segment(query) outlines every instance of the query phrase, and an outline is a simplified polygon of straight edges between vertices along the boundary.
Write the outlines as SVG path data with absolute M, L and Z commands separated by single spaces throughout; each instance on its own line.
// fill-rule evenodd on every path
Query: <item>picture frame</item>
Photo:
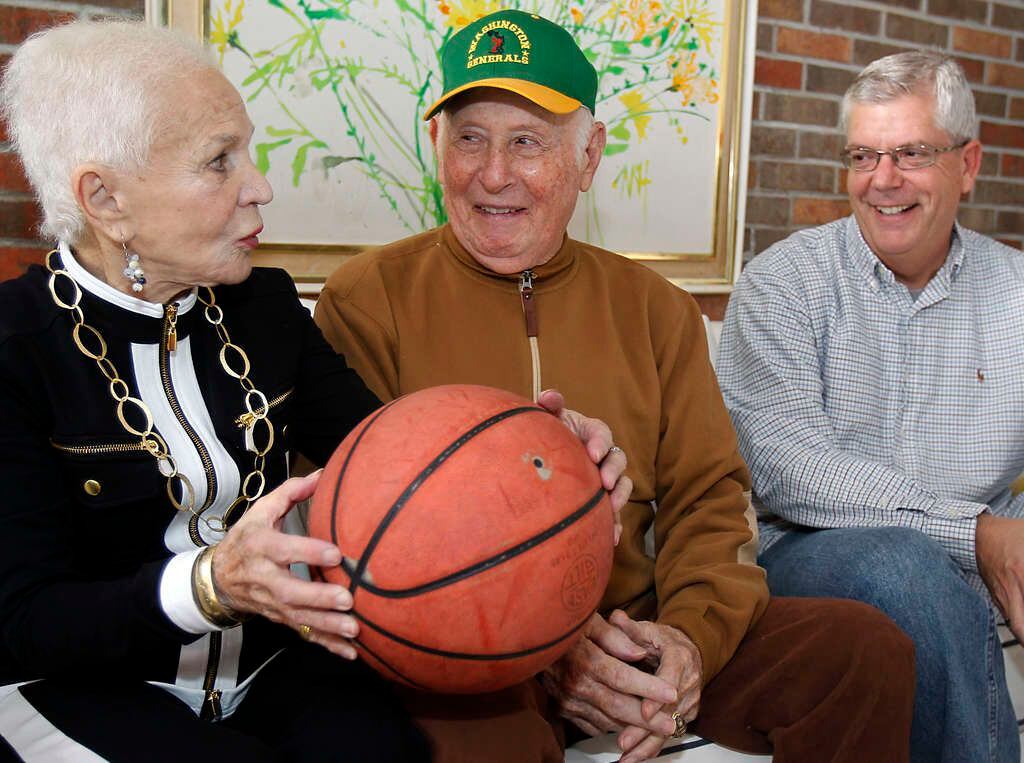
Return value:
M 147 17 L 210 43 L 228 77 L 242 94 L 255 125 L 253 152 L 275 188 L 275 200 L 264 212 L 266 230 L 255 256 L 257 264 L 285 267 L 306 293 L 313 294 L 344 258 L 373 245 L 412 235 L 444 221 L 423 111 L 440 93 L 436 52 L 442 40 L 475 17 L 501 6 L 537 12 L 568 27 L 600 72 L 597 117 L 608 125 L 608 145 L 592 191 L 581 195 L 569 233 L 642 262 L 692 293 L 729 292 L 741 268 L 757 0 L 677 0 L 670 2 L 587 0 L 516 2 L 484 0 L 148 0 Z

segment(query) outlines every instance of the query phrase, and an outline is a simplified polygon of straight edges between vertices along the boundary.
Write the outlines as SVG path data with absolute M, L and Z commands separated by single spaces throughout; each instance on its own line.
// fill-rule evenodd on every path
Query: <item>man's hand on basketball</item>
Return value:
M 698 711 L 702 684 L 702 658 L 695 644 L 680 630 L 671 626 L 647 621 L 636 621 L 617 609 L 608 620 L 634 643 L 642 647 L 645 653 L 644 659 L 655 669 L 655 675 L 678 689 L 678 701 L 662 702 L 652 698 L 643 698 L 641 713 L 644 723 L 631 724 L 621 731 L 618 738 L 619 747 L 624 753 L 619 763 L 633 763 L 655 757 L 667 738 L 676 730 L 672 715 L 675 711 L 687 723 L 695 719 Z
M 546 689 L 558 702 L 561 715 L 589 735 L 640 727 L 647 734 L 670 735 L 676 726 L 670 715 L 663 712 L 644 715 L 644 707 L 674 707 L 680 695 L 670 677 L 653 675 L 629 664 L 649 657 L 649 651 L 620 628 L 611 624 L 595 612 L 585 634 L 566 654 L 542 673 L 541 679 Z
M 346 612 L 353 606 L 350 591 L 339 585 L 306 581 L 292 574 L 288 565 L 301 562 L 313 566 L 331 567 L 340 564 L 341 554 L 337 547 L 323 540 L 286 534 L 281 531 L 283 519 L 294 504 L 311 496 L 322 472 L 318 471 L 306 477 L 290 479 L 257 501 L 229 531 L 216 549 L 213 568 L 215 587 L 226 603 L 238 611 L 254 613 L 296 629 L 306 639 L 318 643 L 339 656 L 354 660 L 356 653 L 350 641 L 358 634 L 358 621 Z
M 609 493 L 614 515 L 615 526 L 614 543 L 618 543 L 622 530 L 620 511 L 629 499 L 633 487 L 631 479 L 624 474 L 627 463 L 627 457 L 623 450 L 615 446 L 609 427 L 602 420 L 586 417 L 578 412 L 565 408 L 564 397 L 557 390 L 544 390 L 538 400 L 539 404 L 561 420 L 584 444 L 590 457 L 599 467 L 602 483 Z

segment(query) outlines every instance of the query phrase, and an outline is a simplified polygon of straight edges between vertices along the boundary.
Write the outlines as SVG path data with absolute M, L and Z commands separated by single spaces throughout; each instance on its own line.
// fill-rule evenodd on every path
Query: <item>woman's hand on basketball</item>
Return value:
M 702 672 L 702 658 L 695 644 L 680 630 L 672 626 L 648 621 L 636 621 L 617 609 L 608 621 L 645 652 L 644 660 L 655 668 L 655 676 L 678 688 L 678 699 L 670 702 L 661 702 L 654 698 L 644 698 L 641 703 L 641 715 L 646 723 L 629 725 L 620 732 L 618 739 L 619 747 L 624 753 L 619 763 L 634 763 L 655 757 L 668 737 L 675 731 L 673 713 L 677 712 L 682 720 L 688 723 L 695 719 L 699 708 L 700 694 L 703 683 Z M 669 732 L 654 731 L 655 727 Z
M 627 464 L 627 458 L 625 452 L 615 445 L 610 428 L 601 420 L 587 417 L 576 411 L 565 408 L 564 396 L 556 390 L 544 390 L 538 400 L 540 405 L 557 417 L 581 440 L 594 463 L 598 465 L 603 486 L 610 494 L 615 523 L 614 542 L 618 543 L 622 530 L 620 511 L 629 499 L 633 487 L 631 479 L 624 474 Z
M 645 701 L 660 707 L 674 704 L 679 696 L 674 684 L 660 676 L 653 675 L 630 664 L 644 660 L 649 652 L 622 630 L 594 613 L 585 633 L 566 654 L 543 672 L 540 677 L 547 692 L 555 698 L 561 715 L 589 735 L 620 731 L 634 727 L 642 728 L 648 733 L 670 734 L 675 728 L 674 721 L 663 713 L 643 716 Z
M 270 620 L 290 626 L 306 638 L 345 658 L 354 659 L 357 655 L 351 641 L 358 633 L 358 622 L 348 611 L 352 606 L 352 595 L 341 585 L 306 581 L 292 574 L 288 565 L 296 563 L 332 568 L 342 562 L 338 547 L 323 540 L 287 534 L 281 530 L 284 517 L 295 504 L 311 496 L 322 472 L 318 471 L 306 477 L 290 479 L 258 500 L 227 533 L 216 549 L 213 570 L 215 587 L 226 603 L 238 611 L 256 613 Z

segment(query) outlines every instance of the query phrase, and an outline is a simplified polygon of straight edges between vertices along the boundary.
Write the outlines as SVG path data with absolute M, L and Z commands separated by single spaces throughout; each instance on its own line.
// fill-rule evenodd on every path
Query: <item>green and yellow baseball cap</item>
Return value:
M 493 87 L 517 93 L 549 111 L 560 114 L 570 113 L 583 106 L 594 112 L 597 92 L 597 73 L 567 30 L 539 16 L 516 10 L 501 10 L 483 17 L 463 28 L 446 42 L 441 51 L 444 93 L 427 111 L 424 120 L 430 119 L 455 95 L 475 87 Z

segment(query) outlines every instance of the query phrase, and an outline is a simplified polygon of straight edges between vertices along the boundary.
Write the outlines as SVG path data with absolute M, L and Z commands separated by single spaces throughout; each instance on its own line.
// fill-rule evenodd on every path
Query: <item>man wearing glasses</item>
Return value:
M 773 595 L 846 597 L 882 608 L 916 643 L 917 690 L 911 744 L 913 761 L 1019 761 L 1019 732 L 1008 694 L 996 624 L 1001 609 L 1018 638 L 1024 637 L 1024 525 L 1021 501 L 1012 497 L 1009 484 L 1024 470 L 1024 258 L 1021 253 L 960 226 L 955 219 L 960 198 L 972 190 L 981 160 L 972 93 L 958 64 L 936 52 L 907 52 L 880 59 L 863 70 L 845 94 L 842 106 L 850 217 L 795 234 L 757 257 L 746 269 L 729 303 L 717 372 L 759 500 L 760 555 Z

